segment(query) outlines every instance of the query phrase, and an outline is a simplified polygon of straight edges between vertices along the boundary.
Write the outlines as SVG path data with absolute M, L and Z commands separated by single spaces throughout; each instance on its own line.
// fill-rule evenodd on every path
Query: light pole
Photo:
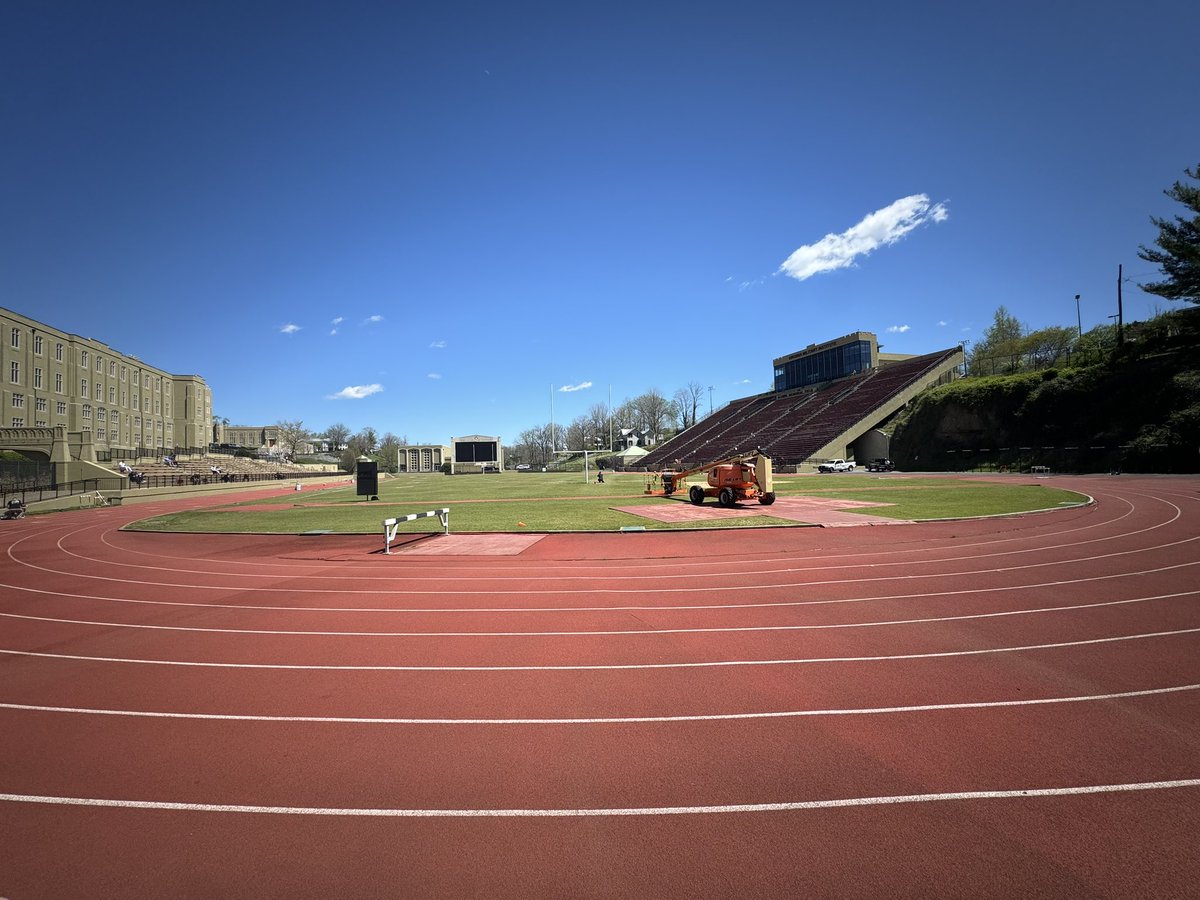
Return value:
M 713 402 L 712 398 L 714 387 L 709 385 L 708 390 L 710 397 L 710 417 L 713 412 Z
M 1080 303 L 1081 295 L 1076 293 L 1075 300 L 1077 307 L 1077 323 L 1078 335 L 1081 340 L 1082 337 L 1081 317 L 1080 310 Z

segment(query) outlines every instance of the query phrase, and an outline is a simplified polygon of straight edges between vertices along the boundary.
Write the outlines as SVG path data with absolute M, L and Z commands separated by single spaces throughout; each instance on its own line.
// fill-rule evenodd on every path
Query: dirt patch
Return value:
M 612 508 L 622 512 L 664 523 L 680 523 L 761 516 L 827 527 L 860 525 L 907 524 L 910 520 L 902 520 L 846 511 L 866 508 L 891 506 L 889 504 L 841 499 L 805 498 L 779 498 L 773 505 L 765 506 L 752 502 L 725 509 L 712 502 L 699 506 L 683 501 L 673 501 L 657 504 Z

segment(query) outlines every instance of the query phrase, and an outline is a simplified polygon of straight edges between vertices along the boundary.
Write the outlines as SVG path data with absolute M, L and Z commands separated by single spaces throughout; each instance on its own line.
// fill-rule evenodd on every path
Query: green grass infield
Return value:
M 315 531 L 342 533 L 382 533 L 382 520 L 449 506 L 451 532 L 530 532 L 609 531 L 641 526 L 648 530 L 781 526 L 805 524 L 770 516 L 771 508 L 752 501 L 741 505 L 757 515 L 663 524 L 613 507 L 687 503 L 685 490 L 671 498 L 644 495 L 645 475 L 606 473 L 604 483 L 584 482 L 582 473 L 504 473 L 497 475 L 402 475 L 380 479 L 378 501 L 357 496 L 354 483 L 297 491 L 280 489 L 275 496 L 159 516 L 137 521 L 126 527 L 131 530 L 171 532 L 296 534 Z M 997 480 L 952 476 L 855 475 L 776 477 L 775 489 L 780 498 L 804 496 L 888 504 L 863 508 L 864 514 L 907 520 L 993 516 L 1059 508 L 1088 501 L 1084 495 L 1016 475 Z M 400 525 L 400 533 L 441 531 L 439 519 L 431 517 Z

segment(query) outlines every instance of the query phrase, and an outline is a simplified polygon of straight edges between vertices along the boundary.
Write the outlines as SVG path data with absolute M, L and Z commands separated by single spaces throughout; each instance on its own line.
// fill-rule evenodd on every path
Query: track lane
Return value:
M 517 559 L 364 560 L 362 539 L 330 542 L 343 559 L 320 559 L 298 539 L 190 541 L 112 531 L 124 510 L 97 511 L 84 527 L 5 533 L 0 610 L 0 635 L 34 646 L 257 658 L 497 660 L 665 658 L 714 660 L 773 649 L 853 649 L 858 661 L 690 668 L 387 671 L 177 667 L 0 654 L 0 703 L 240 715 L 482 717 L 477 724 L 246 721 L 107 715 L 0 707 L 0 726 L 20 734 L 13 772 L 32 786 L 152 787 L 185 795 L 201 785 L 234 792 L 379 800 L 367 772 L 384 773 L 387 796 L 565 801 L 602 797 L 641 809 L 646 800 L 782 792 L 802 801 L 834 786 L 892 796 L 929 788 L 911 809 L 809 809 L 627 818 L 619 824 L 343 823 L 179 810 L 86 810 L 0 802 L 20 863 L 12 883 L 52 885 L 61 872 L 121 890 L 178 887 L 172 873 L 133 862 L 95 829 L 186 829 L 200 877 L 213 894 L 252 892 L 209 853 L 276 852 L 256 895 L 268 895 L 303 870 L 308 888 L 325 882 L 313 869 L 328 863 L 346 883 L 514 894 L 591 875 L 590 884 L 642 894 L 647 885 L 746 888 L 782 896 L 839 882 L 869 892 L 912 886 L 914 871 L 936 878 L 950 859 L 959 872 L 1016 890 L 1113 891 L 1128 883 L 1162 896 L 1195 880 L 1194 858 L 1151 866 L 1139 854 L 1187 847 L 1180 823 L 1196 825 L 1194 772 L 1200 655 L 1197 631 L 1161 632 L 1197 622 L 1195 480 L 1092 479 L 1097 507 L 986 523 L 939 523 L 898 529 L 774 530 L 753 535 L 671 535 L 548 538 Z M 81 837 L 89 848 L 52 874 L 41 861 L 46 835 Z M 729 604 L 705 595 L 737 594 L 739 559 L 782 570 L 787 581 L 753 585 Z M 898 650 L 966 647 L 973 641 L 1004 652 L 897 659 Z M 579 717 L 745 715 L 723 721 L 580 722 Z M 293 600 L 306 584 L 305 610 L 262 609 L 259 581 Z M 670 567 L 691 566 L 714 591 L 670 591 Z M 1022 797 L 1018 791 L 1048 786 L 1090 785 L 1111 794 Z M 1071 638 L 1057 647 L 1005 649 L 999 643 L 1018 636 Z M 376 634 L 247 635 L 255 630 L 368 631 Z M 1171 781 L 1145 797 L 1122 787 L 1151 779 Z M 506 576 L 489 591 L 462 590 L 490 572 Z M 569 717 L 571 723 L 498 723 L 499 718 Z M 187 548 L 155 569 L 153 546 Z M 1003 702 L 1006 707 L 928 709 L 938 703 Z M 140 624 L 241 630 L 197 632 L 130 628 Z M 987 800 L 947 785 L 991 784 Z M 461 592 L 433 600 L 447 573 Z M 346 604 L 348 585 L 379 605 Z M 961 835 L 976 834 L 987 851 L 972 855 Z M 414 594 L 396 590 L 397 574 L 421 585 Z M 663 554 L 656 561 L 629 555 L 634 546 Z M 861 864 L 881 847 L 890 849 L 873 868 Z M 870 711 L 886 705 L 921 705 L 920 710 Z M 1100 699 L 1123 690 L 1164 692 Z M 942 622 L 886 622 L 900 615 Z M 463 872 L 466 847 L 479 867 Z M 265 577 L 231 581 L 236 570 Z M 818 854 L 793 864 L 797 850 Z M 598 635 L 597 630 L 659 632 Z

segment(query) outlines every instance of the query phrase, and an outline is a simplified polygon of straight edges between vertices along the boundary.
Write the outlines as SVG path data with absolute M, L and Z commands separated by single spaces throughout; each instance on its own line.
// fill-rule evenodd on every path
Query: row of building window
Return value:
M 162 376 L 152 376 L 147 373 L 141 373 L 142 386 L 147 389 L 153 388 L 156 392 L 160 392 L 162 387 Z M 19 349 L 21 332 L 19 328 L 14 327 L 11 331 L 11 346 L 15 349 Z M 39 335 L 34 335 L 34 353 L 39 356 L 43 354 L 43 338 Z M 64 356 L 64 344 L 55 343 L 55 360 L 61 362 Z M 95 373 L 104 374 L 104 359 L 97 354 L 95 361 Z M 109 360 L 108 373 L 110 377 L 117 377 L 117 362 Z M 85 367 L 89 365 L 90 359 L 89 351 L 81 350 L 81 365 Z M 12 371 L 11 380 L 17 382 L 19 378 L 19 363 L 14 361 Z M 120 366 L 120 376 L 122 381 L 128 380 L 128 367 Z M 136 373 L 133 381 L 139 380 Z
M 20 362 L 12 361 L 10 369 L 10 380 L 15 384 L 21 384 Z M 43 386 L 43 370 L 39 367 L 34 367 L 33 387 L 40 390 Z M 133 396 L 134 406 L 138 405 L 140 400 L 144 400 L 144 412 L 151 412 L 151 400 L 149 396 L 141 399 L 136 392 Z M 55 373 L 55 393 L 64 393 L 64 383 L 62 373 Z M 94 400 L 104 400 L 104 389 L 102 384 L 96 383 L 94 387 Z M 81 396 L 89 396 L 89 383 L 87 379 L 81 379 Z M 110 403 L 116 403 L 116 387 L 110 386 L 108 390 L 108 399 Z M 154 402 L 154 414 L 162 414 L 163 408 L 162 401 L 157 398 Z M 121 396 L 122 405 L 126 405 L 127 393 L 122 391 Z M 166 415 L 170 416 L 170 404 L 166 408 Z
M 102 408 L 98 408 L 95 415 L 99 421 L 105 421 L 109 414 L 114 423 L 119 422 L 120 412 L 114 408 L 110 413 Z M 25 395 L 15 392 L 11 397 L 11 406 L 16 409 L 23 409 L 25 405 Z M 35 408 L 37 412 L 45 412 L 48 406 L 46 398 L 35 398 Z M 91 419 L 93 412 L 91 404 L 83 403 L 81 409 L 81 414 L 83 419 Z M 60 415 L 67 415 L 67 403 L 59 400 L 56 404 L 56 412 Z M 140 416 L 131 418 L 136 428 L 141 428 L 142 420 Z M 155 429 L 159 431 L 163 431 L 163 422 L 154 422 Z M 173 425 L 168 425 L 167 430 L 173 430 Z M 151 423 L 147 423 L 148 428 Z
M 10 418 L 10 426 L 14 428 L 26 428 L 24 417 L 14 416 Z M 118 431 L 114 429 L 107 432 L 109 442 L 113 444 L 118 443 L 119 437 Z M 35 423 L 35 427 L 49 427 L 48 420 L 38 419 Z M 135 432 L 133 436 L 134 441 L 141 443 L 143 435 L 139 432 Z M 81 431 L 91 432 L 93 428 L 88 424 L 84 424 Z M 106 431 L 102 428 L 98 432 L 100 440 L 104 440 Z M 59 421 L 58 426 L 65 428 L 67 423 Z M 161 425 L 157 431 L 162 432 Z

